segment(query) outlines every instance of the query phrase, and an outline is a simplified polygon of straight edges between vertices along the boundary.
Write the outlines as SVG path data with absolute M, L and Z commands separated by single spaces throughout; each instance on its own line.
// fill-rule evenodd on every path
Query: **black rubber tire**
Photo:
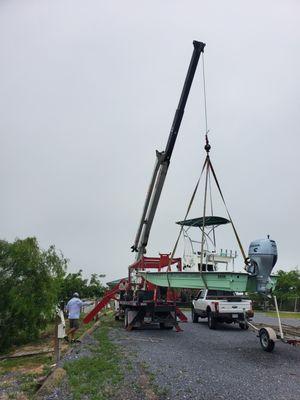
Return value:
M 192 318 L 192 322 L 194 323 L 198 323 L 198 319 L 199 317 L 195 311 L 194 307 L 192 307 L 192 312 L 191 310 Z
M 209 329 L 211 329 L 215 330 L 216 328 L 216 321 L 211 311 L 209 311 L 207 312 L 208 318 L 208 325 Z
M 243 323 L 239 323 L 239 326 L 241 330 L 248 330 L 249 329 L 249 325 L 245 322 L 241 322 Z
M 272 352 L 275 346 L 275 342 L 271 339 L 270 338 L 268 333 L 266 329 L 261 329 L 259 333 L 260 343 L 264 351 L 268 352 Z
M 165 323 L 162 322 L 160 323 L 159 324 L 160 329 L 168 330 L 172 330 L 173 328 L 173 326 L 172 326 L 167 325 L 166 327 Z
M 127 329 L 128 327 L 128 310 L 126 307 L 124 314 L 124 328 Z

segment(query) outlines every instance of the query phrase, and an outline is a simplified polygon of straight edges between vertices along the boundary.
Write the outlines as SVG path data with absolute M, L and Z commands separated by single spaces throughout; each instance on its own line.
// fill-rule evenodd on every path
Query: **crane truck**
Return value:
M 155 323 L 163 329 L 170 329 L 174 327 L 179 331 L 178 318 L 182 321 L 188 320 L 176 305 L 176 294 L 171 288 L 161 288 L 148 282 L 142 277 L 138 275 L 138 271 L 146 271 L 155 270 L 159 272 L 166 270 L 171 271 L 173 267 L 178 271 L 182 271 L 181 258 L 170 258 L 170 254 L 161 254 L 157 257 L 146 257 L 145 255 L 151 229 L 166 177 L 187 101 L 200 56 L 204 50 L 205 44 L 198 41 L 193 41 L 194 48 L 178 105 L 174 117 L 165 150 L 160 152 L 156 150 L 156 160 L 149 187 L 147 192 L 142 214 L 134 242 L 131 248 L 132 252 L 136 253 L 135 262 L 128 269 L 128 278 L 120 280 L 118 284 L 106 294 L 99 304 L 85 317 L 84 322 L 88 322 L 112 299 L 116 300 L 118 310 L 116 318 L 124 317 L 124 327 L 129 330 L 133 328 Z

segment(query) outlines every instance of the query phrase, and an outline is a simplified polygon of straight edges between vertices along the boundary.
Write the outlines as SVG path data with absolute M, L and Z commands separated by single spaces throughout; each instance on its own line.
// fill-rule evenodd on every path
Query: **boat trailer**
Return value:
M 247 321 L 249 328 L 256 333 L 258 338 L 259 338 L 262 349 L 267 352 L 273 352 L 276 342 L 280 341 L 286 344 L 296 346 L 300 345 L 300 327 L 296 327 L 284 324 L 281 321 L 276 296 L 273 296 L 277 317 L 278 325 L 271 325 L 263 323 L 254 323 Z

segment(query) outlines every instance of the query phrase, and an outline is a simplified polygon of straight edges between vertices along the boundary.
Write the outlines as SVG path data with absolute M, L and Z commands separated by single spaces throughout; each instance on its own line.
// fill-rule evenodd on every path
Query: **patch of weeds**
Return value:
M 6 373 L 15 370 L 26 368 L 30 369 L 31 368 L 36 367 L 40 365 L 46 364 L 50 364 L 52 361 L 52 355 L 47 354 L 38 355 L 25 357 L 12 358 L 0 361 L 0 374 Z
M 158 387 L 156 386 L 154 389 L 156 395 L 161 399 L 167 398 L 169 391 L 165 386 L 164 388 Z
M 83 398 L 87 397 L 91 400 L 104 400 L 112 398 L 124 376 L 119 367 L 120 359 L 120 352 L 118 347 L 110 341 L 108 336 L 110 328 L 115 326 L 115 321 L 108 318 L 104 318 L 99 329 L 95 331 L 94 338 L 99 341 L 99 345 L 94 347 L 94 355 L 91 357 L 83 357 L 77 360 L 66 362 L 64 365 L 68 375 L 70 387 L 75 400 L 79 400 Z
M 33 395 L 36 391 L 39 385 L 38 384 L 35 378 L 38 376 L 35 374 L 25 374 L 27 375 L 23 375 L 20 382 L 20 390 L 28 395 Z
M 129 362 L 127 359 L 127 363 L 126 368 L 128 371 L 132 371 L 133 370 L 133 366 L 130 360 Z
M 143 361 L 141 361 L 140 364 L 141 368 L 143 368 L 147 373 L 149 371 L 149 367 L 147 363 Z
M 148 374 L 149 382 L 152 383 L 155 381 L 155 374 L 151 372 L 148 372 Z

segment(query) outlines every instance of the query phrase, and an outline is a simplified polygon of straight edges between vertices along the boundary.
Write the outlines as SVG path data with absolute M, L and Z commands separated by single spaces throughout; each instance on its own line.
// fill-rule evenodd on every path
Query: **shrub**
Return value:
M 6 241 L 0 241 L 0 272 L 1 276 L 0 285 L 0 351 L 3 351 L 14 344 L 21 344 L 37 338 L 41 329 L 43 329 L 52 317 L 58 300 L 60 290 L 65 273 L 67 262 L 62 255 L 57 253 L 54 246 L 45 251 L 40 249 L 36 238 L 28 238 L 24 240 L 17 239 L 13 244 Z

